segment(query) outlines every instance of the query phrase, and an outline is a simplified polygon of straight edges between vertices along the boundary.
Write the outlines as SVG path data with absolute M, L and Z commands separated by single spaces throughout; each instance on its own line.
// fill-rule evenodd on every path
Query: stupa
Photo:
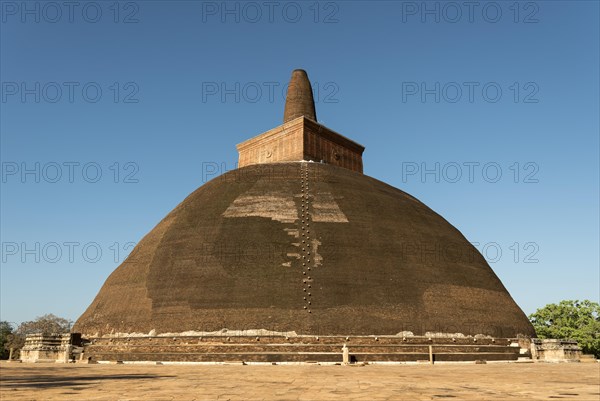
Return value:
M 231 343 L 244 344 L 253 341 L 280 346 L 277 351 L 263 349 L 251 352 L 272 355 L 259 360 L 289 360 L 282 356 L 284 344 L 326 342 L 335 343 L 385 341 L 389 344 L 474 344 L 494 346 L 508 346 L 515 338 L 536 336 L 531 324 L 483 257 L 455 227 L 416 198 L 396 188 L 363 174 L 363 146 L 318 123 L 310 83 L 305 70 L 294 70 L 289 84 L 283 124 L 238 145 L 240 167 L 213 179 L 193 192 L 141 240 L 129 256 L 110 276 L 73 329 L 93 341 L 100 359 L 225 360 L 228 353 L 242 353 L 212 346 Z M 186 343 L 206 346 L 191 353 L 191 348 L 152 349 L 143 355 L 128 346 L 133 340 L 150 347 L 148 338 L 159 338 L 162 344 L 187 338 Z M 380 350 L 365 349 L 364 353 L 381 355 L 374 359 L 396 360 Z M 116 348 L 115 337 L 129 339 Z M 506 359 L 516 359 L 514 352 Z

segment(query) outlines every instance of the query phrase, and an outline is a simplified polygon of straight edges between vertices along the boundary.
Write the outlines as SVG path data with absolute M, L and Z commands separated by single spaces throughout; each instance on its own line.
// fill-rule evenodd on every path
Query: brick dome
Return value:
M 190 195 L 141 240 L 131 254 L 109 277 L 92 303 L 75 324 L 74 331 L 90 335 L 118 332 L 129 333 L 168 333 L 263 329 L 271 331 L 321 335 L 382 335 L 409 332 L 419 336 L 429 332 L 472 335 L 481 334 L 497 337 L 534 336 L 534 328 L 481 255 L 456 228 L 421 202 L 403 191 L 355 171 L 323 163 L 303 162 L 283 162 L 252 165 L 231 171 L 203 185 Z

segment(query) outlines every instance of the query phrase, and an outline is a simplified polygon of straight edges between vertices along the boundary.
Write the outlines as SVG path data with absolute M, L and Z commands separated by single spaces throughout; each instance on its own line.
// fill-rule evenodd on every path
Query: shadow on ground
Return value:
M 76 376 L 65 378 L 58 378 L 52 375 L 37 374 L 25 377 L 9 376 L 2 375 L 2 387 L 8 389 L 15 388 L 36 388 L 40 389 L 65 387 L 76 388 L 84 388 L 94 384 L 98 384 L 106 380 L 146 380 L 176 377 L 174 376 L 143 374 L 128 374 L 106 375 L 80 376 Z

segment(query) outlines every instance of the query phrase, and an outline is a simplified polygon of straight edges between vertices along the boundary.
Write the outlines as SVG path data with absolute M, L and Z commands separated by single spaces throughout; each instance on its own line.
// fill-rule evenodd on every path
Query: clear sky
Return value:
M 50 313 L 75 320 L 90 303 L 105 280 L 138 241 L 193 190 L 218 173 L 236 168 L 236 144 L 282 123 L 285 87 L 294 68 L 306 69 L 316 92 L 317 115 L 321 123 L 366 146 L 364 157 L 365 173 L 414 195 L 457 227 L 484 254 L 517 303 L 529 314 L 548 303 L 569 299 L 599 299 L 599 5 L 598 1 L 491 1 L 458 2 L 364 1 L 294 2 L 130 1 L 0 1 L 1 160 L 1 222 L 0 319 L 17 323 Z

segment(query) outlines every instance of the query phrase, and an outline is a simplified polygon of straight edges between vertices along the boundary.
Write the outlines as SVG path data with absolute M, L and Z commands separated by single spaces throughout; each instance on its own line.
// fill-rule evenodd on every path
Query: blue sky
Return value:
M 517 303 L 528 313 L 560 299 L 599 299 L 599 3 L 595 1 L 537 1 L 453 2 L 353 1 L 321 2 L 81 1 L 70 7 L 60 2 L 0 1 L 1 158 L 2 162 L 1 219 L 0 319 L 18 323 L 49 312 L 75 320 L 86 309 L 104 281 L 138 241 L 191 192 L 217 173 L 236 168 L 236 144 L 282 123 L 285 86 L 294 68 L 306 68 L 315 88 L 318 120 L 367 147 L 364 156 L 365 173 L 414 195 L 457 227 L 486 257 Z

